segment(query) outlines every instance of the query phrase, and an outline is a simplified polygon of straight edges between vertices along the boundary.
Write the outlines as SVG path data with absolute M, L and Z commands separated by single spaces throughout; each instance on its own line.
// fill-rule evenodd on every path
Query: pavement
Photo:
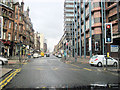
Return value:
M 4 66 L 0 65 L 0 78 L 1 78 L 12 71 L 14 69 L 12 68 L 7 68 Z M 21 60 L 21 62 L 18 60 L 8 60 L 8 64 L 6 65 L 16 65 L 23 64 L 29 61 L 30 60 Z
M 83 64 L 89 64 L 90 57 L 87 57 L 86 60 L 83 56 L 82 58 L 78 57 L 76 62 L 74 57 L 67 57 L 65 61 L 65 58 L 61 58 L 61 62 L 62 61 L 66 63 L 70 63 Z M 105 66 L 104 68 L 104 71 L 112 72 L 113 73 L 120 73 L 120 69 L 118 65 L 118 67 L 110 67 L 108 65 L 107 70 Z

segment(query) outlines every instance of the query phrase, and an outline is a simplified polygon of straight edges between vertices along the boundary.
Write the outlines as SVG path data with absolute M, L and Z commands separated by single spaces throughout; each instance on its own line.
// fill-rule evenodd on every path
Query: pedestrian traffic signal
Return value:
M 113 42 L 112 35 L 112 23 L 105 23 L 105 43 L 112 43 Z

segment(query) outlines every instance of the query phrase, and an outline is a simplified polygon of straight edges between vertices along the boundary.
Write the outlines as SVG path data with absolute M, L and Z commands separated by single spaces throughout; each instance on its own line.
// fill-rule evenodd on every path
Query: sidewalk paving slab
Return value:
M 12 69 L 2 68 L 0 68 L 0 78 L 1 78 L 7 74 L 8 73 L 12 71 Z
M 2 66 L 1 64 L 0 71 L 0 78 L 1 78 L 12 71 L 14 69 L 6 68 L 2 68 Z M 8 65 L 13 64 L 20 64 L 19 60 L 8 60 Z M 22 63 L 24 63 L 28 61 L 26 60 L 22 60 L 21 64 Z

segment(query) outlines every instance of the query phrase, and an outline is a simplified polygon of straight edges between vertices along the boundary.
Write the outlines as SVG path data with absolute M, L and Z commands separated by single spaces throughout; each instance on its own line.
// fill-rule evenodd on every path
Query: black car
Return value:
M 48 53 L 46 53 L 46 57 L 50 57 L 50 54 Z

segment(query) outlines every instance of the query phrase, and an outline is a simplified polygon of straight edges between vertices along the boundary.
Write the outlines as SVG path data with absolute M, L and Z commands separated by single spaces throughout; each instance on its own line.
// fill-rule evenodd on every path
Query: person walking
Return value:
M 75 53 L 75 62 L 77 62 L 77 53 Z

